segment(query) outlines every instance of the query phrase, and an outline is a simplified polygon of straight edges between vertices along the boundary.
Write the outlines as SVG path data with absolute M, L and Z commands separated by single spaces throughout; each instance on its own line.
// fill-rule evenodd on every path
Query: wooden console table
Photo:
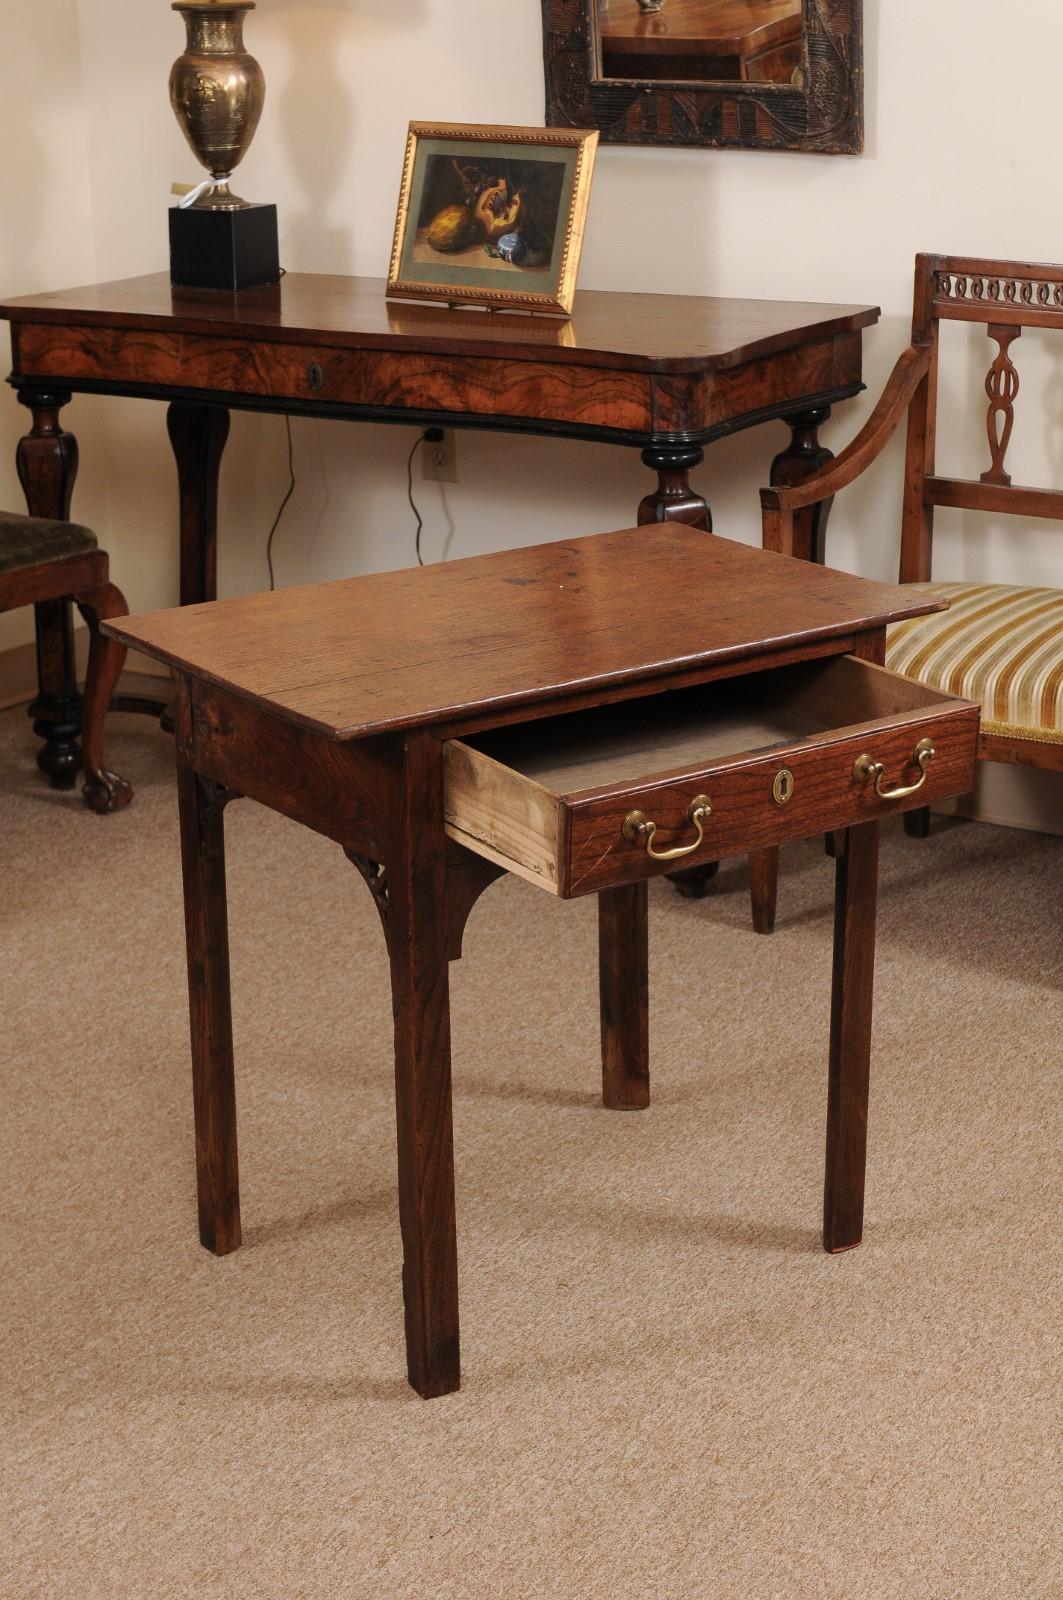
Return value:
M 708 506 L 688 482 L 708 442 L 774 417 L 790 421 L 793 441 L 772 463 L 772 483 L 790 484 L 831 459 L 816 435 L 832 404 L 861 390 L 861 331 L 878 318 L 877 308 L 589 291 L 578 293 L 572 320 L 443 308 L 385 300 L 383 281 L 291 273 L 278 286 L 233 295 L 173 289 L 164 274 L 13 300 L 0 306 L 0 317 L 11 322 L 14 366 L 10 380 L 34 419 L 17 452 L 30 513 L 53 518 L 68 517 L 77 461 L 76 440 L 62 427 L 61 412 L 75 391 L 167 400 L 180 489 L 181 604 L 211 599 L 216 593 L 217 485 L 231 408 L 357 420 L 494 429 L 610 442 L 639 449 L 658 482 L 638 507 L 639 522 L 674 519 L 711 529 Z M 31 712 L 44 743 L 38 762 L 58 786 L 72 785 L 78 765 L 79 708 L 68 607 L 58 603 L 38 610 L 39 693 Z M 807 518 L 809 546 L 817 541 Z
M 691 863 L 839 829 L 828 1085 L 824 1244 L 833 1252 L 857 1245 L 862 1231 L 879 818 L 967 790 L 974 778 L 979 708 L 885 672 L 880 663 L 889 621 L 942 608 L 937 598 L 842 575 L 810 563 L 663 525 L 108 622 L 106 631 L 172 667 L 187 930 L 200 1238 L 221 1255 L 241 1242 L 222 815 L 228 801 L 247 795 L 335 840 L 372 889 L 389 949 L 394 1006 L 400 1213 L 409 1382 L 427 1398 L 460 1385 L 448 975 L 475 899 L 507 869 L 562 897 L 599 894 L 603 1093 L 608 1107 L 648 1105 L 647 882 L 679 858 Z

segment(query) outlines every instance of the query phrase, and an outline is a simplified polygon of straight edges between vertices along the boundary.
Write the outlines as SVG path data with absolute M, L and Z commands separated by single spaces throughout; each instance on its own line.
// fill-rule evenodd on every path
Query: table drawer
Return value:
M 458 842 L 562 897 L 581 895 L 759 847 L 890 815 L 965 792 L 974 785 L 979 706 L 926 688 L 852 656 L 841 656 L 449 741 L 444 748 L 447 832 Z

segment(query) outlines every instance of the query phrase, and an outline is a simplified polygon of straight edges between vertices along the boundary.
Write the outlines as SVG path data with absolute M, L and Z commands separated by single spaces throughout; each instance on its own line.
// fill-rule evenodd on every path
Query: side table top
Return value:
M 277 284 L 235 294 L 173 288 L 166 273 L 12 299 L 0 304 L 0 319 L 18 323 L 156 330 L 288 343 L 319 339 L 337 347 L 521 359 L 650 372 L 712 372 L 871 325 L 879 319 L 878 307 L 588 290 L 577 292 L 572 319 L 517 313 L 492 313 L 386 299 L 384 279 L 292 273 Z
M 562 698 L 826 640 L 943 608 L 935 596 L 872 582 L 669 522 L 448 562 L 108 621 L 105 631 L 138 650 L 340 741 Z

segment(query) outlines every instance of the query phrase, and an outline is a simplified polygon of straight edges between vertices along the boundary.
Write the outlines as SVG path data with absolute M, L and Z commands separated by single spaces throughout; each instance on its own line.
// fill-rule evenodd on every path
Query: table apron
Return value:
M 15 387 L 100 393 L 353 420 L 422 423 L 564 436 L 645 447 L 666 442 L 700 444 L 767 420 L 834 403 L 861 391 L 861 333 L 839 334 L 718 372 L 662 374 L 492 357 L 430 357 L 420 354 L 228 339 L 154 331 L 21 323 L 12 326 Z
M 394 740 L 379 738 L 341 743 L 287 721 L 261 707 L 200 679 L 189 678 L 190 728 L 176 728 L 178 758 L 204 776 L 248 798 L 253 799 L 373 860 L 389 860 L 392 854 L 401 753 Z

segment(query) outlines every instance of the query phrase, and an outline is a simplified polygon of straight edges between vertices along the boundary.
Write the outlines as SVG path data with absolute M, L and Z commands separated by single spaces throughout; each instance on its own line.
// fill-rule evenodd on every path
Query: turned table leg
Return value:
M 668 521 L 678 521 L 707 532 L 712 532 L 711 512 L 707 502 L 690 487 L 689 472 L 702 463 L 705 454 L 699 446 L 649 446 L 642 451 L 642 463 L 659 474 L 657 491 L 643 498 L 638 508 L 637 520 L 639 525 Z M 705 895 L 708 883 L 718 870 L 718 863 L 709 863 L 703 866 L 667 874 L 678 893 L 689 898 L 700 898 Z
M 642 462 L 658 474 L 658 486 L 655 492 L 643 498 L 638 509 L 637 520 L 639 525 L 668 521 L 678 521 L 712 532 L 711 512 L 706 501 L 690 487 L 689 472 L 704 460 L 704 451 L 698 446 L 648 446 L 642 452 Z
M 78 740 L 81 726 L 81 699 L 77 686 L 73 631 L 70 601 L 63 599 L 36 605 L 35 612 L 38 694 L 29 708 L 35 733 L 44 741 L 36 761 L 55 789 L 72 789 L 83 760 Z M 71 397 L 68 391 L 42 392 L 22 388 L 17 399 L 32 412 L 32 428 L 17 445 L 17 469 L 30 515 L 53 520 L 68 520 L 78 465 L 77 439 L 61 427 L 60 413 Z
M 211 601 L 217 598 L 217 513 L 220 465 L 230 429 L 230 413 L 223 407 L 173 401 L 167 411 L 167 428 L 178 472 L 179 498 L 179 602 L 181 606 Z M 164 730 L 173 731 L 173 708 L 164 708 L 160 720 Z
M 199 1232 L 203 1245 L 220 1256 L 235 1250 L 241 1242 L 236 1117 L 224 850 L 223 811 L 232 794 L 178 760 L 178 788 L 184 889 L 193 1081 Z
M 823 406 L 792 416 L 786 420 L 791 430 L 791 440 L 788 446 L 775 457 L 771 466 L 770 481 L 773 486 L 793 486 L 834 460 L 833 452 L 819 441 L 818 428 L 830 418 L 831 407 Z M 824 565 L 826 532 L 833 498 L 795 513 L 794 556 Z
M 791 443 L 773 459 L 769 481 L 776 487 L 796 484 L 834 459 L 833 452 L 819 441 L 818 428 L 830 417 L 830 406 L 809 410 L 786 419 L 791 430 Z M 778 846 L 750 852 L 750 883 L 753 924 L 756 932 L 770 934 L 775 927 L 779 862 Z M 828 500 L 796 513 L 794 531 L 794 556 L 820 564 L 824 563 L 827 525 L 833 500 Z
M 423 733 L 407 737 L 393 860 L 388 864 L 388 933 L 394 1016 L 400 1219 L 404 1254 L 403 1277 L 408 1377 L 413 1388 L 425 1398 L 446 1394 L 460 1387 L 457 1255 L 453 1152 L 446 871 L 441 744 Z
M 648 1034 L 648 885 L 644 882 L 599 892 L 599 972 L 603 1097 L 604 1106 L 614 1109 L 644 1109 L 650 1101 Z
M 168 408 L 167 425 L 178 472 L 180 504 L 180 605 L 190 605 L 217 598 L 217 509 L 220 466 L 230 427 L 229 412 L 223 407 L 175 402 Z
M 832 1003 L 831 1010 L 823 1242 L 828 1252 L 844 1251 L 861 1243 L 863 1220 L 877 900 L 879 822 L 873 821 L 850 828 L 837 858 Z

